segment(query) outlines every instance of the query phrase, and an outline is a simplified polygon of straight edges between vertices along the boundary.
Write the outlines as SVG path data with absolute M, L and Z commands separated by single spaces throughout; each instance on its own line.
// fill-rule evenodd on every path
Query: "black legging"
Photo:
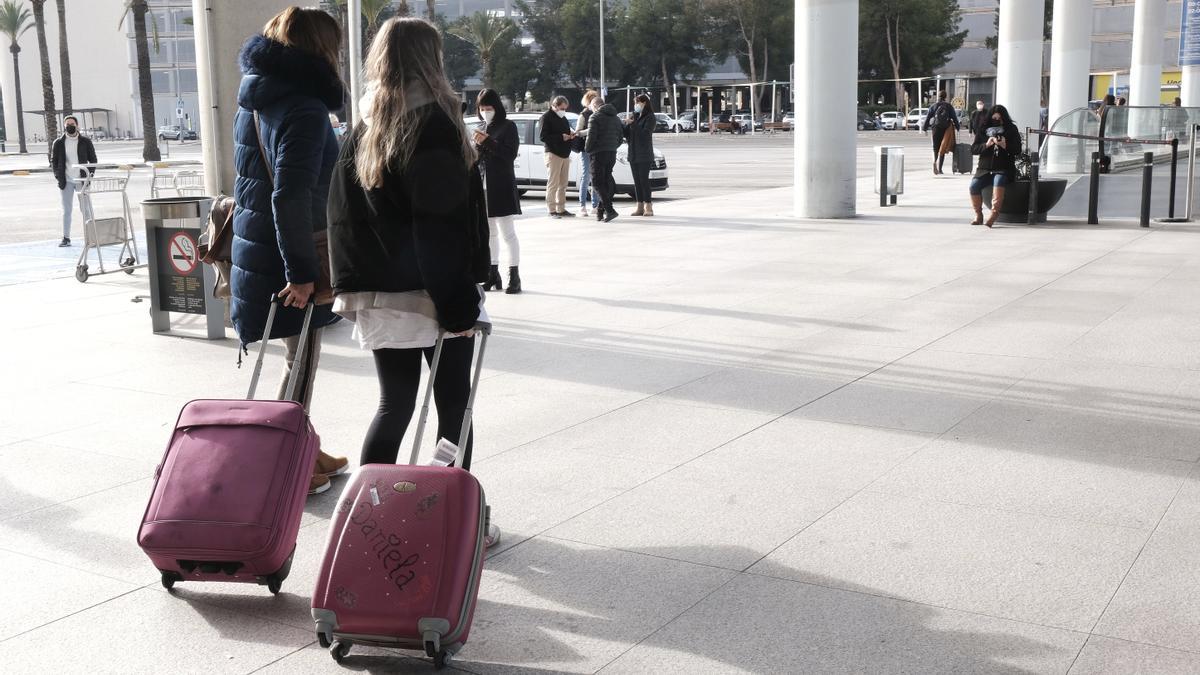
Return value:
M 604 212 L 613 212 L 613 199 L 615 192 L 615 185 L 613 181 L 612 172 L 615 165 L 616 157 L 615 151 L 595 151 L 590 153 L 591 167 L 591 177 L 594 189 L 598 194 L 600 202 L 600 209 Z
M 396 464 L 402 441 L 417 405 L 417 397 L 422 371 L 421 360 L 432 362 L 434 348 L 373 350 L 380 387 L 380 400 L 378 410 L 368 430 L 362 449 L 361 464 Z M 438 414 L 437 436 L 458 444 L 469 393 L 474 340 L 467 338 L 447 338 L 444 342 L 437 378 L 434 384 L 434 400 Z M 474 430 L 462 450 L 460 466 L 469 470 Z
M 649 174 L 652 164 L 649 162 L 638 162 L 630 164 L 633 177 L 636 201 L 648 203 L 652 201 L 652 192 L 650 187 Z

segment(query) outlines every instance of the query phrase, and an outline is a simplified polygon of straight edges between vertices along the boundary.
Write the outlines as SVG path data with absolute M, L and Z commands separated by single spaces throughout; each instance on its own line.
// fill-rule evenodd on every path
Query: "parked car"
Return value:
M 760 119 L 755 121 L 749 113 L 739 113 L 733 117 L 742 128 L 749 129 L 752 123 L 755 131 L 761 131 L 763 128 L 763 123 Z
M 163 126 L 158 128 L 158 137 L 160 141 L 169 139 L 178 141 L 187 140 L 197 140 L 199 135 L 193 130 L 185 129 L 178 125 Z
M 657 112 L 659 113 L 655 113 L 656 121 L 654 132 L 658 133 L 674 131 L 675 129 L 675 120 L 665 113 Z
M 794 126 L 795 122 L 795 113 L 790 111 L 783 114 L 781 122 L 790 126 Z
M 901 113 L 896 111 L 887 111 L 880 114 L 881 125 L 884 130 L 895 130 L 900 128 L 903 123 L 903 117 Z
M 857 130 L 861 131 L 870 130 L 877 130 L 880 128 L 874 117 L 863 110 L 859 109 L 857 112 Z
M 530 190 L 543 190 L 548 180 L 544 159 L 544 148 L 539 139 L 541 113 L 509 113 L 508 117 L 517 127 L 520 144 L 518 155 L 514 163 L 514 170 L 519 192 L 523 194 Z M 617 151 L 617 161 L 612 172 L 617 192 L 634 197 L 633 175 L 627 159 L 628 145 L 622 144 Z M 663 191 L 669 187 L 666 158 L 659 149 L 654 148 L 655 161 L 649 174 L 651 191 Z M 577 155 L 573 155 L 570 164 L 568 189 L 576 192 L 580 166 Z M 482 123 L 477 117 L 465 117 L 464 122 L 469 130 L 482 127 Z M 572 129 L 576 126 L 578 118 L 577 113 L 567 112 L 567 119 Z
M 692 131 L 696 129 L 696 111 L 684 111 L 675 121 L 674 131 L 681 132 Z
M 905 128 L 911 130 L 920 130 L 928 110 L 927 108 L 912 108 L 909 112 L 906 118 Z

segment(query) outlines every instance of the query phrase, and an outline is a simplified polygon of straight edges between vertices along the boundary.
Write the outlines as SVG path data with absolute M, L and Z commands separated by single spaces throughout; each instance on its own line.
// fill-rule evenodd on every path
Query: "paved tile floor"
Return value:
M 852 221 L 798 221 L 787 216 L 789 191 L 775 190 L 665 203 L 654 220 L 521 220 L 526 294 L 488 298 L 497 326 L 478 406 L 477 471 L 507 538 L 487 563 L 473 638 L 454 666 L 471 673 L 1192 673 L 1200 671 L 1200 277 L 1200 227 L 1185 224 L 1141 230 L 1130 223 L 977 229 L 965 225 L 965 178 L 913 177 L 898 209 L 878 209 L 862 184 L 862 216 Z M 236 368 L 236 344 L 151 335 L 142 272 L 77 282 L 70 279 L 0 286 L 9 321 L 0 355 L 0 566 L 10 583 L 0 634 L 4 673 L 335 673 L 336 666 L 316 645 L 306 609 L 336 492 L 309 501 L 292 577 L 278 598 L 257 587 L 183 584 L 170 596 L 133 539 L 174 414 L 189 398 L 239 396 L 250 373 Z M 355 457 L 378 395 L 372 366 L 343 325 L 329 331 L 313 408 L 314 423 L 332 450 Z M 423 659 L 358 649 L 345 662 L 352 672 L 427 672 Z

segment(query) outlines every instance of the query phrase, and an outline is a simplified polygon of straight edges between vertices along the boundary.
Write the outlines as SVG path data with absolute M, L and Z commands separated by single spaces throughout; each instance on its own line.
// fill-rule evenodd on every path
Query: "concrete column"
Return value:
M 252 35 L 260 32 L 269 19 L 295 2 L 291 0 L 257 0 L 251 3 L 240 0 L 193 0 L 193 16 L 200 106 L 201 138 L 208 195 L 232 194 L 235 180 L 233 127 L 241 76 L 237 57 L 245 40 Z
M 1163 44 L 1163 36 L 1165 29 L 1166 0 L 1136 0 L 1130 76 L 1130 87 L 1129 106 L 1160 106 Z
M 1091 60 L 1091 40 L 1093 21 L 1093 0 L 1055 0 L 1053 17 L 1054 33 L 1051 45 L 1051 59 L 1049 113 L 1049 125 L 1053 125 L 1054 121 L 1071 110 L 1088 105 L 1089 96 L 1088 86 Z
M 1000 6 L 997 66 L 997 88 L 996 103 L 1003 105 L 1008 109 L 1014 121 L 1023 132 L 1026 127 L 1037 127 L 1040 115 L 1040 89 L 1042 70 L 1044 0 L 1006 0 Z
M 363 64 L 362 21 L 361 0 L 348 0 L 347 6 L 348 16 L 347 24 L 349 47 L 349 80 L 350 98 L 353 103 L 351 107 L 352 113 L 352 123 L 357 124 L 362 118 L 359 102 L 363 94 Z
M 855 215 L 856 185 L 856 129 L 847 121 L 855 118 L 857 105 L 857 65 L 859 0 L 795 0 L 795 78 L 798 91 L 811 93 L 822 101 L 821 105 L 797 106 L 794 136 L 794 207 L 798 218 L 849 218 Z
M 1200 66 L 1183 66 L 1182 70 L 1181 97 L 1183 105 L 1187 107 L 1200 107 Z

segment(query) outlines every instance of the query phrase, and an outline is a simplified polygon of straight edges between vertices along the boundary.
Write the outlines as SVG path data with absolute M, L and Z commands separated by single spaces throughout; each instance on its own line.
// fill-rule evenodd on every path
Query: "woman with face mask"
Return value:
M 568 105 L 567 97 L 559 95 L 552 100 L 550 109 L 540 118 L 540 140 L 544 147 L 544 160 L 547 172 L 546 202 L 549 215 L 555 218 L 574 217 L 574 214 L 566 210 L 566 190 L 569 180 L 570 156 L 572 151 L 571 142 L 574 136 L 566 116 Z
M 90 177 L 94 172 L 94 168 L 78 168 L 82 164 L 94 164 L 98 161 L 92 141 L 78 131 L 78 119 L 70 114 L 64 120 L 64 134 L 54 142 L 52 150 L 52 167 L 61 195 L 63 214 L 63 234 L 59 247 L 67 247 L 71 245 L 70 235 L 74 207 L 73 202 L 76 188 L 75 179 Z M 85 220 L 93 216 L 82 203 L 81 208 Z
M 628 142 L 628 153 L 627 158 L 633 175 L 635 194 L 638 205 L 632 216 L 653 216 L 652 197 L 649 180 L 649 172 L 654 161 L 653 134 L 657 120 L 647 95 L 641 94 L 635 98 L 634 113 L 626 118 L 625 136 Z
M 985 224 L 989 228 L 993 227 L 1002 208 L 1005 197 L 1006 185 L 1016 179 L 1015 157 L 1021 152 L 1021 133 L 1004 106 L 995 104 L 991 109 L 987 118 L 977 131 L 972 148 L 972 153 L 980 157 L 975 176 L 969 188 L 974 215 L 973 225 Z M 985 223 L 982 212 L 982 190 L 989 183 L 993 186 L 991 212 Z
M 473 132 L 473 139 L 480 156 L 480 164 L 487 190 L 488 219 L 490 234 L 491 268 L 484 290 L 504 290 L 508 295 L 522 292 L 519 271 L 520 246 L 515 229 L 514 215 L 521 214 L 520 200 L 515 177 L 514 164 L 519 152 L 519 135 L 515 124 L 507 119 L 504 106 L 498 93 L 492 89 L 483 89 L 477 97 L 477 111 L 484 124 Z M 502 234 L 509 256 L 509 285 L 505 290 L 499 272 L 500 257 L 499 250 L 500 234 Z

